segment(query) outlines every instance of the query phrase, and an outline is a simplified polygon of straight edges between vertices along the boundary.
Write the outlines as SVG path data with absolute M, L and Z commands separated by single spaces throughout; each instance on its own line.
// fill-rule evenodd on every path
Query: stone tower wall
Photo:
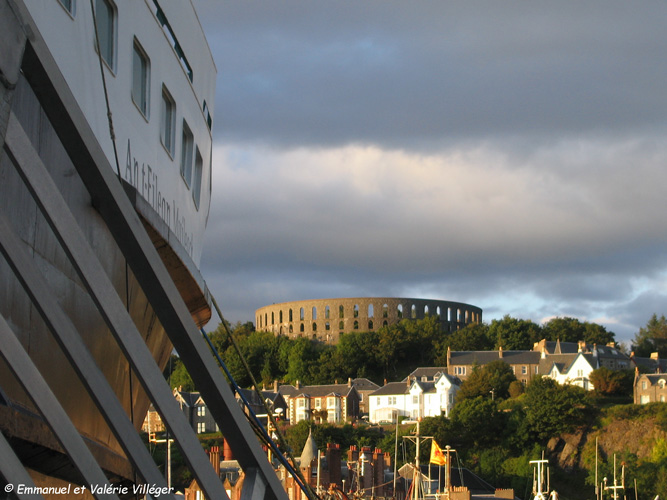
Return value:
M 306 337 L 332 344 L 337 343 L 341 335 L 356 331 L 374 331 L 384 326 L 396 324 L 402 319 L 422 319 L 428 315 L 435 315 L 439 317 L 444 331 L 455 331 L 472 323 L 482 323 L 482 309 L 473 305 L 457 302 L 427 299 L 384 297 L 372 298 L 344 298 L 298 301 L 275 304 L 257 309 L 255 319 L 256 330 L 268 331 L 278 335 L 285 335 L 292 338 Z

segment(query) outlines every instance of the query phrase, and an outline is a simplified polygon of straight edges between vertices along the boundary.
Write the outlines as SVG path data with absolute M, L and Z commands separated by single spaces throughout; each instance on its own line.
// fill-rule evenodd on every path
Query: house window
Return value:
M 395 396 L 389 396 L 388 399 L 388 404 L 391 405 L 396 405 L 397 403 L 397 397 Z
M 315 401 L 314 405 L 317 409 L 321 408 L 321 398 L 316 398 Z
M 172 158 L 174 155 L 176 108 L 175 102 L 164 85 L 163 84 L 162 93 L 162 105 L 161 142 Z
M 524 374 L 524 375 L 528 373 L 528 367 L 524 365 L 523 367 L 522 365 L 522 374 Z
M 413 395 L 412 399 L 412 403 L 415 404 L 419 404 L 419 396 L 417 395 Z
M 133 70 L 132 77 L 132 98 L 134 103 L 147 120 L 149 116 L 149 93 L 150 63 L 148 57 L 136 39 L 135 38 L 133 48 L 133 59 L 132 66 Z
M 305 400 L 303 399 L 298 399 L 297 403 L 298 408 L 304 408 L 305 406 Z
M 456 366 L 454 369 L 455 376 L 456 375 L 465 375 L 466 373 L 466 367 L 464 366 Z
M 205 433 L 206 431 L 206 427 L 204 422 L 198 422 L 197 425 L 197 432 L 198 434 Z
M 110 0 L 96 0 L 95 17 L 99 41 L 99 52 L 103 59 L 112 70 L 114 68 L 116 28 L 116 8 Z
M 197 407 L 197 415 L 200 416 L 205 416 L 206 412 L 206 407 L 204 406 L 201 406 Z
M 192 190 L 192 194 L 193 200 L 197 209 L 198 209 L 200 205 L 201 187 L 202 178 L 203 162 L 201 155 L 197 146 L 195 149 L 195 163 L 193 183 Z
M 647 388 L 647 384 L 645 380 L 643 381 L 642 382 L 642 390 L 646 390 Z
M 192 133 L 184 119 L 183 123 L 182 142 L 181 160 L 180 173 L 187 186 L 190 188 L 192 176 L 192 166 L 194 146 L 194 138 Z M 265 318 L 265 324 L 267 319 Z

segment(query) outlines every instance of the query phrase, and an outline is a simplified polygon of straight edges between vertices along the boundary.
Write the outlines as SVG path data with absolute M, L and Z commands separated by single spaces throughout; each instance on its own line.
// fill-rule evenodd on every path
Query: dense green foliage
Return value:
M 592 371 L 589 378 L 594 387 L 596 393 L 607 396 L 632 396 L 634 377 L 634 372 L 631 370 L 611 370 L 605 367 L 601 367 Z
M 269 385 L 276 379 L 286 383 L 300 382 L 305 385 L 326 384 L 363 376 L 380 384 L 385 380 L 401 380 L 418 366 L 445 366 L 447 350 L 492 350 L 501 347 L 506 350 L 531 350 L 534 343 L 544 338 L 548 340 L 585 340 L 589 342 L 606 343 L 614 339 L 614 332 L 607 332 L 603 326 L 570 318 L 554 318 L 542 326 L 532 322 L 507 316 L 490 324 L 473 324 L 454 332 L 442 332 L 437 316 L 428 316 L 421 320 L 402 320 L 397 324 L 380 328 L 376 331 L 346 333 L 336 345 L 328 345 L 302 337 L 294 339 L 256 331 L 252 322 L 227 325 L 252 374 L 257 381 Z M 236 381 L 241 387 L 250 387 L 251 379 L 222 325 L 209 335 L 212 343 Z M 172 388 L 182 386 L 184 390 L 193 390 L 192 382 L 181 363 L 175 357 L 170 371 Z
M 487 398 L 490 394 L 492 399 L 496 397 L 503 399 L 509 397 L 509 388 L 512 382 L 516 382 L 516 378 L 510 366 L 502 360 L 498 359 L 483 366 L 474 366 L 472 372 L 461 387 L 456 396 L 458 402 L 471 398 L 482 397 Z

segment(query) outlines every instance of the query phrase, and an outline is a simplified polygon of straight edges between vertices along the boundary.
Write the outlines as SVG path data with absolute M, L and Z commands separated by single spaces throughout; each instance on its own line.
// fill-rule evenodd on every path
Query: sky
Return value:
M 559 315 L 602 324 L 627 344 L 654 313 L 667 315 L 667 58 L 667 3 L 606 0 L 585 2 L 344 0 L 292 1 L 194 1 L 218 69 L 214 122 L 213 197 L 201 265 L 202 274 L 228 321 L 254 321 L 254 310 L 273 303 L 321 298 L 380 296 L 429 298 L 469 303 L 482 308 L 485 323 L 508 315 L 541 323 Z

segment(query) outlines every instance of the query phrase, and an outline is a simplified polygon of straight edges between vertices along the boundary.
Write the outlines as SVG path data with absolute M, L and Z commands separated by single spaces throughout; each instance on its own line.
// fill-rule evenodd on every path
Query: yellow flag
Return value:
M 446 458 L 438 444 L 433 439 L 432 444 L 430 458 L 430 463 L 443 466 L 446 465 Z

